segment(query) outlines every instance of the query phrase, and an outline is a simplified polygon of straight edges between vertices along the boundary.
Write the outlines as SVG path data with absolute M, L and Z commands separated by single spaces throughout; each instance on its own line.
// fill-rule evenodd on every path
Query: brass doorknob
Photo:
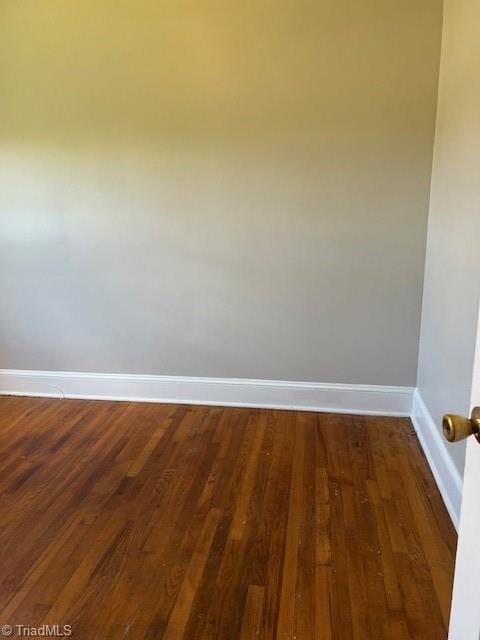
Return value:
M 450 442 L 458 442 L 472 435 L 474 435 L 480 443 L 480 407 L 474 408 L 470 419 L 463 416 L 446 414 L 443 419 L 443 432 L 446 439 Z

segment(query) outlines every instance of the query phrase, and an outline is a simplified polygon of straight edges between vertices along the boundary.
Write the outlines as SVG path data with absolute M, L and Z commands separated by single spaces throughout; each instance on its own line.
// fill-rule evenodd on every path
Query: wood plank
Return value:
M 302 490 L 304 467 L 304 441 L 301 420 L 299 416 L 295 421 L 295 440 L 293 454 L 293 462 L 291 475 L 285 550 L 283 561 L 283 573 L 280 591 L 280 600 L 277 627 L 277 639 L 282 640 L 290 640 L 295 634 L 295 612 L 296 586 L 298 562 L 298 550 L 302 511 Z
M 248 589 L 247 597 L 240 635 L 240 640 L 255 640 L 260 637 L 260 632 L 262 620 L 262 616 L 264 597 L 264 587 L 254 585 L 250 585 Z

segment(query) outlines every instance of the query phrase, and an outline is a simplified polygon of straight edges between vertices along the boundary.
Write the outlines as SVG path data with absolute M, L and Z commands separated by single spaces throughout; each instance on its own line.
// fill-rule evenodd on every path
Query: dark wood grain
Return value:
M 71 625 L 74 639 L 296 640 L 439 640 L 446 637 L 456 537 L 409 420 L 266 410 L 4 397 L 0 399 L 0 591 L 0 624 L 38 626 L 45 624 Z

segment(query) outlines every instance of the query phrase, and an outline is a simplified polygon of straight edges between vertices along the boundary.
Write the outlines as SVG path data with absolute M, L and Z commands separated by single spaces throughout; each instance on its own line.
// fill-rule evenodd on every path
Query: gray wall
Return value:
M 418 379 L 419 388 L 426 405 L 440 429 L 442 414 L 452 412 L 468 415 L 469 408 L 480 292 L 480 167 L 480 85 L 479 80 L 480 48 L 480 5 L 477 0 L 446 0 L 442 49 L 438 111 L 428 232 L 428 242 Z M 464 442 L 447 448 L 459 470 L 463 471 L 465 448 Z
M 0 6 L 0 341 L 1 368 L 199 375 L 396 385 L 415 385 L 441 26 L 441 0 L 365 0 L 286 0 L 248 3 L 211 0 L 201 3 L 144 0 L 3 1 Z

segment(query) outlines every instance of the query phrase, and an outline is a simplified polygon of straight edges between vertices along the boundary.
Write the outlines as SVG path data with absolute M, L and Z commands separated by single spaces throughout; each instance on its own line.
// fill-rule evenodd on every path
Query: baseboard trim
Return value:
M 462 477 L 448 452 L 446 444 L 420 393 L 417 388 L 414 394 L 412 417 L 412 421 L 441 495 L 455 527 L 458 532 L 463 485 Z
M 9 370 L 0 370 L 0 395 L 8 395 L 158 402 L 163 403 L 177 403 L 301 410 L 371 415 L 410 416 L 412 407 L 414 388 L 408 387 L 360 385 L 242 379 L 86 373 Z

